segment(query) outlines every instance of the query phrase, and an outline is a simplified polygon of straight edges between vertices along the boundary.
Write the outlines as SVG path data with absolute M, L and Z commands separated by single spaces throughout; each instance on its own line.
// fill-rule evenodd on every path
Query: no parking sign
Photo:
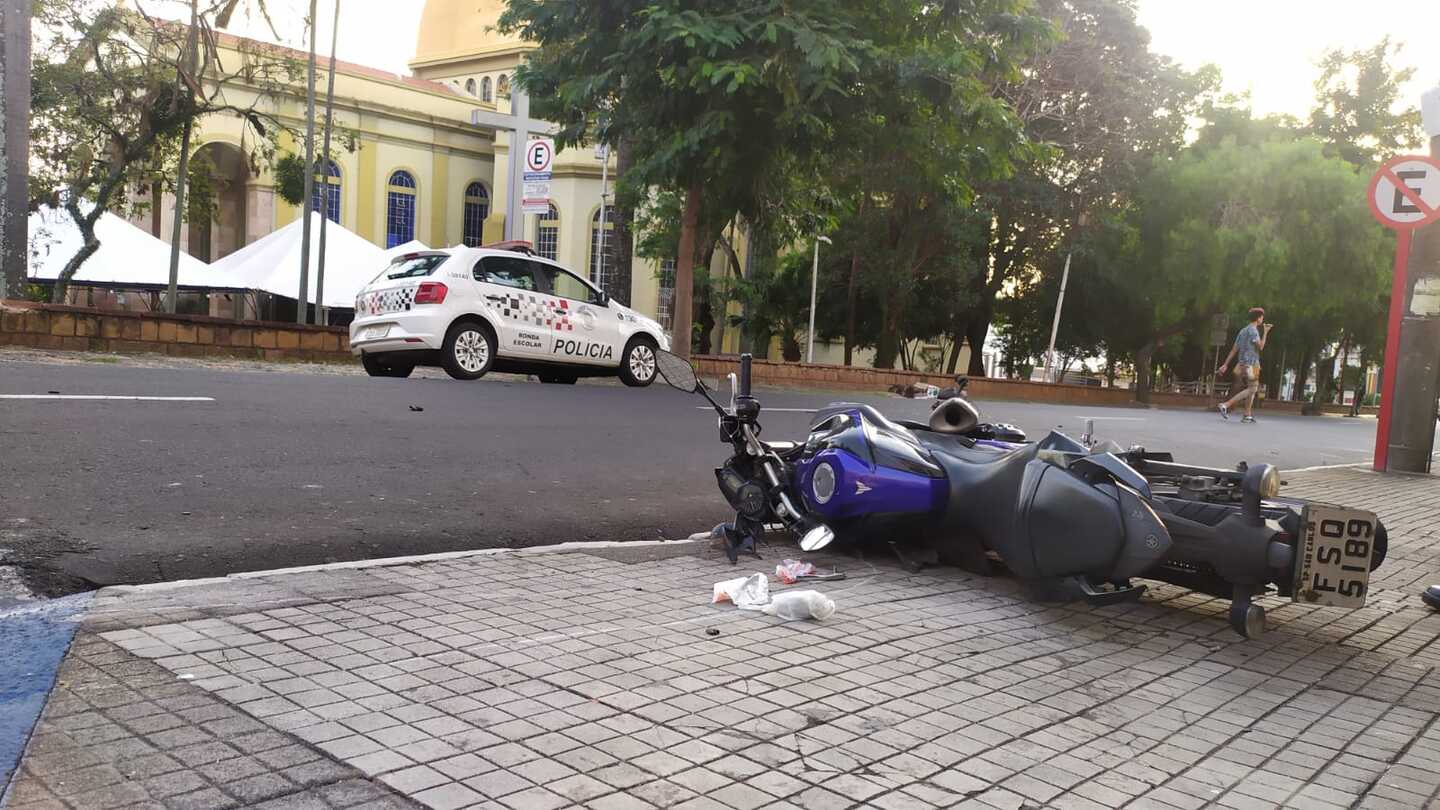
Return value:
M 1388 322 L 1379 418 L 1377 426 L 1374 469 L 1383 472 L 1388 469 L 1388 456 L 1399 359 L 1400 334 L 1407 289 L 1407 269 L 1414 230 L 1440 220 L 1440 160 L 1427 156 L 1399 156 L 1383 164 L 1370 181 L 1368 196 L 1371 212 L 1380 223 L 1397 232 L 1397 245 Z
M 1371 179 L 1369 201 L 1372 213 L 1381 224 L 1396 230 L 1418 228 L 1440 219 L 1440 160 L 1426 156 L 1401 156 L 1391 160 L 1381 167 Z
M 550 182 L 552 178 L 552 165 L 555 153 L 555 145 L 553 139 L 545 138 L 532 138 L 527 141 L 523 158 L 524 162 L 522 209 L 523 214 L 545 214 L 549 211 L 550 197 Z

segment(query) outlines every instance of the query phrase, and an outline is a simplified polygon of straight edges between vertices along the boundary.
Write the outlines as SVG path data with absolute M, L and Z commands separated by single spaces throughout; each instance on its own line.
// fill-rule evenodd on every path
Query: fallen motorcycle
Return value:
M 1279 497 L 1280 475 L 1272 465 L 1240 466 L 1230 471 L 1176 464 L 1167 454 L 1088 446 L 1056 432 L 1030 444 L 1001 440 L 968 401 L 955 397 L 936 406 L 928 423 L 892 421 L 867 404 L 840 403 L 817 411 L 804 443 L 761 441 L 761 402 L 752 394 L 750 357 L 743 355 L 728 407 L 718 404 L 686 360 L 661 351 L 658 370 L 672 387 L 704 396 L 718 413 L 721 440 L 732 447 L 732 456 L 715 470 L 718 486 L 737 514 L 724 528 L 729 558 L 752 553 L 768 525 L 780 524 L 796 535 L 803 551 L 819 550 L 842 536 L 853 539 L 904 528 L 914 548 L 895 547 L 903 556 L 927 549 L 943 561 L 986 573 L 996 560 L 1023 580 L 1064 583 L 1093 605 L 1137 601 L 1146 588 L 1132 579 L 1155 579 L 1231 600 L 1229 619 L 1233 630 L 1248 638 L 1263 632 L 1266 612 L 1253 599 L 1271 589 L 1305 603 L 1355 608 L 1365 604 L 1370 574 L 1385 558 L 1386 531 L 1374 513 Z

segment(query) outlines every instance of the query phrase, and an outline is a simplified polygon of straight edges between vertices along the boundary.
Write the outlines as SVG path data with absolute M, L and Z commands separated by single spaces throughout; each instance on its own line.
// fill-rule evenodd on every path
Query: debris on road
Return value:
M 764 614 L 776 616 L 786 621 L 808 619 L 825 620 L 835 613 L 836 606 L 833 600 L 814 590 L 786 591 L 776 595 L 772 601 L 761 609 Z
M 743 609 L 760 609 L 770 601 L 768 577 L 761 572 L 745 577 L 741 577 L 717 583 L 713 587 L 712 604 L 720 604 L 728 601 Z
M 787 585 L 793 584 L 804 576 L 813 574 L 815 570 L 813 563 L 805 562 L 791 559 L 787 559 L 776 565 L 776 577 L 783 583 Z
M 424 408 L 420 406 L 414 405 L 410 405 L 409 410 L 413 412 L 423 412 Z

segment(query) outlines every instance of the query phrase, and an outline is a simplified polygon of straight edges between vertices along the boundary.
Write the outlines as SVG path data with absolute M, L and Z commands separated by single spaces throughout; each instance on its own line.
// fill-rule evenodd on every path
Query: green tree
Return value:
M 542 47 L 515 77 L 534 95 L 554 100 L 547 112 L 559 123 L 558 142 L 569 147 L 592 139 L 614 144 L 625 138 L 637 156 L 625 179 L 635 186 L 685 189 L 676 277 L 675 330 L 678 336 L 690 332 L 692 280 L 706 198 L 711 212 L 730 207 L 754 223 L 766 218 L 764 188 L 783 160 L 801 160 L 816 153 L 828 127 L 837 124 L 851 85 L 862 75 L 873 50 L 850 8 L 819 0 L 703 0 L 612 0 L 578 4 L 512 0 L 499 25 L 505 32 L 519 33 Z M 676 350 L 688 354 L 689 345 L 681 338 Z
M 1414 67 L 1396 68 L 1390 64 L 1403 47 L 1387 36 L 1370 48 L 1347 51 L 1339 48 L 1326 51 L 1320 62 L 1321 73 L 1315 84 L 1316 102 L 1310 117 L 1310 131 L 1326 144 L 1326 155 L 1336 156 L 1357 167 L 1371 167 L 1420 143 L 1422 139 L 1419 110 L 1413 105 L 1402 106 L 1402 87 L 1415 75 Z
M 173 189 L 181 139 L 187 123 L 206 115 L 237 115 L 257 137 L 252 154 L 258 160 L 269 160 L 280 125 L 257 107 L 231 104 L 221 90 L 226 84 L 242 80 L 273 92 L 296 75 L 295 66 L 270 52 L 241 46 L 239 63 L 222 65 L 216 55 L 215 41 L 206 20 L 202 17 L 198 71 L 190 71 L 187 51 L 188 28 L 99 0 L 37 0 L 34 7 L 36 42 L 32 87 L 32 205 L 62 205 L 84 237 L 82 248 L 68 260 L 52 290 L 52 300 L 63 301 L 69 281 L 100 245 L 94 226 L 105 212 L 137 213 L 157 201 L 159 190 Z M 209 210 L 203 198 L 187 206 L 188 211 Z M 126 192 L 153 188 L 149 201 Z
M 1107 210 L 1124 210 L 1157 158 L 1175 155 L 1182 149 L 1191 118 L 1219 81 L 1213 67 L 1190 73 L 1149 49 L 1149 34 L 1137 23 L 1132 0 L 1038 0 L 1034 11 L 1053 21 L 1062 36 L 1056 44 L 1028 60 L 1017 79 L 996 84 L 994 93 L 1009 102 L 1020 118 L 1031 141 L 1048 146 L 1010 178 L 984 187 L 979 203 L 990 224 L 976 247 L 986 271 L 974 278 L 974 307 L 955 323 L 954 332 L 965 335 L 971 347 L 970 375 L 983 376 L 982 350 L 995 310 L 995 302 L 1017 279 L 1039 265 L 1054 266 L 1047 255 L 1066 250 L 1074 240 L 1068 235 L 1083 212 L 1100 219 Z
M 1345 301 L 1372 299 L 1383 286 L 1386 236 L 1370 225 L 1364 198 L 1365 181 L 1341 160 L 1326 157 L 1319 141 L 1304 139 L 1245 147 L 1228 142 L 1214 149 L 1193 151 L 1157 166 L 1137 204 L 1135 216 L 1139 238 L 1134 250 L 1120 253 L 1109 267 L 1113 278 L 1135 299 L 1144 328 L 1143 342 L 1135 348 L 1138 398 L 1147 401 L 1153 361 L 1159 348 L 1205 329 L 1211 316 L 1260 304 L 1295 319 L 1276 327 L 1275 337 L 1286 329 L 1301 332 L 1280 340 L 1312 341 L 1300 349 L 1309 358 L 1337 336 Z M 1279 346 L 1267 346 L 1268 361 Z

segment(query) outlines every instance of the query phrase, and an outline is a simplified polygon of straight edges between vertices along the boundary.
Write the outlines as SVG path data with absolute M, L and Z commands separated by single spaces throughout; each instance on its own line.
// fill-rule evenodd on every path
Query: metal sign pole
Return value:
M 522 88 L 512 83 L 511 96 L 511 114 L 503 114 L 480 109 L 472 110 L 471 123 L 477 126 L 484 126 L 509 133 L 510 139 L 508 158 L 508 183 L 504 232 L 505 240 L 519 240 L 525 237 L 524 221 L 522 210 L 524 169 L 523 158 L 526 143 L 532 134 L 548 134 L 558 128 L 554 123 L 529 118 L 529 96 Z

